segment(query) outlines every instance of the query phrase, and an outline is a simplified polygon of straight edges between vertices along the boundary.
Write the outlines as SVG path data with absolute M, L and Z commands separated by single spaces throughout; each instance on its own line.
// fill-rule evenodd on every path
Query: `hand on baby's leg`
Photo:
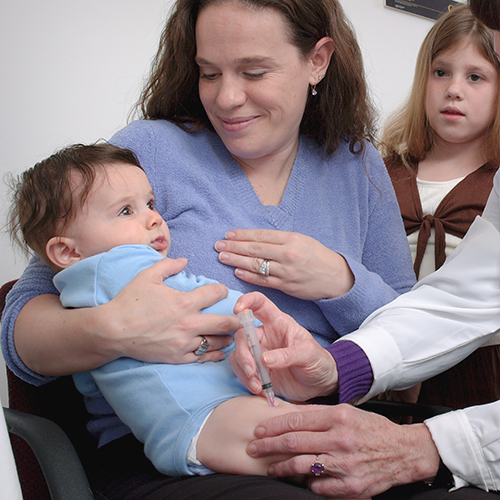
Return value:
M 276 406 L 272 408 L 266 398 L 258 396 L 241 396 L 224 402 L 213 411 L 202 430 L 197 445 L 197 459 L 206 467 L 216 472 L 236 474 L 255 475 L 267 475 L 267 468 L 272 463 L 288 458 L 289 456 L 273 456 L 262 458 L 252 458 L 246 452 L 247 445 L 255 439 L 254 429 L 263 421 L 273 417 L 298 410 L 295 406 L 280 399 L 276 398 Z

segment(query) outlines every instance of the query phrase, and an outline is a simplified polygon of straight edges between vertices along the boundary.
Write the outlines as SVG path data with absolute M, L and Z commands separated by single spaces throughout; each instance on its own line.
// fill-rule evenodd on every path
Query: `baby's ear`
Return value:
M 46 250 L 47 257 L 59 268 L 64 269 L 83 259 L 77 248 L 72 238 L 56 236 L 47 241 Z

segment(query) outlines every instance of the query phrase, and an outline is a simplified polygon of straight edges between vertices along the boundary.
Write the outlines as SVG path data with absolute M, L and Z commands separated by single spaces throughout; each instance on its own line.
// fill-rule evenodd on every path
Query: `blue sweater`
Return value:
M 168 475 L 190 475 L 193 471 L 206 473 L 207 469 L 189 466 L 186 461 L 189 445 L 205 419 L 216 406 L 233 397 L 250 394 L 234 373 L 227 359 L 217 363 L 193 363 L 177 365 L 147 363 L 127 358 L 120 358 L 92 371 L 74 375 L 75 386 L 85 396 L 87 408 L 93 416 L 88 429 L 98 436 L 100 446 L 131 431 L 145 446 L 145 453 L 159 471 Z M 78 262 L 55 276 L 54 282 L 61 295 L 61 302 L 66 307 L 94 307 L 112 300 L 139 272 L 163 258 L 158 252 L 144 245 L 124 245 Z M 164 280 L 166 285 L 179 291 L 190 291 L 215 281 L 181 272 Z M 229 289 L 228 297 L 203 310 L 207 314 L 231 315 L 236 301 L 242 294 Z M 233 345 L 225 349 L 227 356 L 234 349 Z
M 258 228 L 275 229 L 271 216 L 259 200 L 246 176 L 215 133 L 205 130 L 196 134 L 187 133 L 168 121 L 135 121 L 116 134 L 110 142 L 134 150 L 146 172 L 155 192 L 157 207 L 169 226 L 172 237 L 171 258 L 186 257 L 188 262 L 187 272 L 197 275 L 207 275 L 233 289 L 244 293 L 258 289 L 273 300 L 278 306 L 311 332 L 322 345 L 328 345 L 340 336 L 355 330 L 369 314 L 411 288 L 415 281 L 410 253 L 397 201 L 382 159 L 371 145 L 367 143 L 365 153 L 357 155 L 349 151 L 348 143 L 342 143 L 333 155 L 325 157 L 317 146 L 301 136 L 298 154 L 281 203 L 276 207 L 267 207 L 281 229 L 309 235 L 345 257 L 355 277 L 354 287 L 345 296 L 311 302 L 295 298 L 276 290 L 254 286 L 235 278 L 234 269 L 220 263 L 214 245 L 228 230 L 242 228 Z M 21 308 L 30 299 L 42 293 L 58 293 L 52 283 L 53 271 L 35 257 L 9 296 L 2 323 L 2 349 L 8 365 L 20 377 L 38 385 L 51 379 L 31 372 L 22 362 L 15 351 L 13 337 L 14 323 Z

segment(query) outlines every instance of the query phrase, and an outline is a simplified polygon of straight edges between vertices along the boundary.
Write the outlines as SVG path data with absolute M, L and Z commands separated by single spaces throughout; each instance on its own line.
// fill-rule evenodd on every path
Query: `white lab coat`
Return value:
M 500 170 L 495 177 L 493 189 L 483 216 L 477 218 L 456 250 L 439 270 L 423 279 L 412 290 L 370 315 L 356 332 L 342 338 L 356 343 L 364 350 L 372 366 L 374 382 L 370 391 L 360 402 L 368 399 L 388 389 L 406 389 L 455 365 L 500 330 Z M 486 490 L 500 490 L 500 401 L 451 412 L 426 421 L 444 464 L 452 471 L 457 487 L 473 485 Z

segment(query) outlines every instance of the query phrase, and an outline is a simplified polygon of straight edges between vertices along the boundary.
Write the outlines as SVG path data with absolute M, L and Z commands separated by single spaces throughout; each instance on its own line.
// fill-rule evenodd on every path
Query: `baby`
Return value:
M 23 173 L 16 186 L 11 214 L 11 230 L 15 239 L 35 252 L 56 271 L 54 282 L 64 307 L 94 307 L 110 301 L 142 270 L 167 256 L 171 242 L 167 225 L 155 208 L 154 194 L 146 175 L 133 153 L 106 143 L 74 145 L 60 151 Z M 206 474 L 214 472 L 266 475 L 268 465 L 278 460 L 277 456 L 255 459 L 246 454 L 246 447 L 254 438 L 254 429 L 262 420 L 298 409 L 291 404 L 276 398 L 276 407 L 272 408 L 265 398 L 252 395 L 236 377 L 227 360 L 216 363 L 195 363 L 175 365 L 147 363 L 127 358 L 120 358 L 90 372 L 73 375 L 77 388 L 85 396 L 88 410 L 93 416 L 88 429 L 99 437 L 100 446 L 131 432 L 145 445 L 145 453 L 159 471 L 168 475 Z M 189 291 L 214 281 L 181 272 L 164 280 L 166 285 L 181 291 Z M 202 311 L 211 314 L 231 315 L 240 293 L 230 290 L 227 298 Z M 225 349 L 226 355 L 233 350 L 231 346 Z M 205 348 L 201 342 L 199 353 Z

